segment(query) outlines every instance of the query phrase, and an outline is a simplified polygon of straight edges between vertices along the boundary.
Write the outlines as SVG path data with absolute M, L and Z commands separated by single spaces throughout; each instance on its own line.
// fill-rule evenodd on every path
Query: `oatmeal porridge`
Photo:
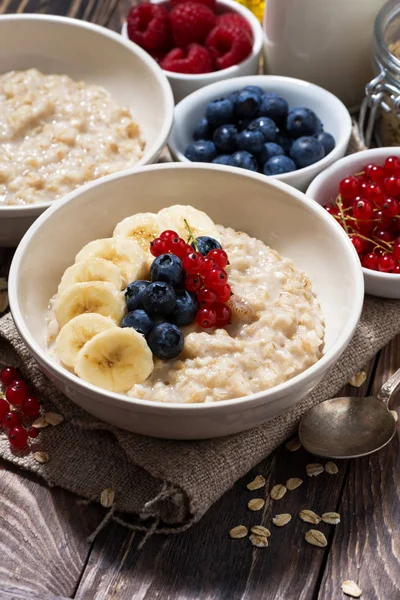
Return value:
M 138 127 L 128 109 L 119 106 L 106 89 L 99 86 L 74 81 L 65 75 L 46 75 L 33 68 L 25 71 L 13 71 L 0 76 L 0 205 L 27 205 L 53 201 L 87 182 L 134 165 L 142 158 L 145 144 Z
M 180 206 L 164 209 L 157 215 L 145 214 L 145 222 L 149 223 L 146 236 L 152 232 L 152 267 L 149 275 L 149 252 L 139 245 L 138 235 L 143 236 L 143 215 L 135 215 L 117 225 L 113 237 L 91 242 L 78 253 L 75 263 L 66 270 L 56 295 L 51 301 L 48 328 L 48 343 L 53 356 L 74 373 L 93 384 L 137 398 L 163 402 L 198 403 L 220 401 L 244 396 L 271 388 L 297 375 L 318 361 L 321 356 L 324 336 L 323 316 L 309 280 L 294 264 L 260 241 L 242 232 L 214 224 L 208 216 L 191 207 Z M 170 230 L 187 239 L 187 228 L 195 249 L 181 258 L 171 257 L 176 240 L 166 239 Z M 175 288 L 176 307 L 166 309 L 166 303 Z M 182 263 L 186 279 L 177 283 Z M 192 264 L 200 260 L 200 279 Z M 204 255 L 215 262 L 208 267 L 204 266 Z M 207 288 L 213 283 L 216 296 Z M 227 285 L 231 292 L 226 296 L 224 290 Z

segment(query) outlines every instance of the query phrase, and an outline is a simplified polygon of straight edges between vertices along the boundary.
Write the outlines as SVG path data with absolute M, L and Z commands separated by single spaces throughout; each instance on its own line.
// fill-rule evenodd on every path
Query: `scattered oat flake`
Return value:
M 359 371 L 350 379 L 349 384 L 353 386 L 354 387 L 361 387 L 362 385 L 366 380 L 367 376 L 365 371 Z
M 324 468 L 321 464 L 317 463 L 311 463 L 306 465 L 306 471 L 308 476 L 310 477 L 317 476 L 324 472 Z
M 2 313 L 7 310 L 8 306 L 9 306 L 8 295 L 7 291 L 1 291 L 0 294 L 0 313 Z
M 292 491 L 299 487 L 303 482 L 304 481 L 300 478 L 291 478 L 286 481 L 286 486 L 289 491 Z
M 33 458 L 39 463 L 44 464 L 48 462 L 49 462 L 50 459 L 48 453 L 47 453 L 43 451 L 37 451 L 33 453 Z
M 264 506 L 265 504 L 265 500 L 261 498 L 257 498 L 250 500 L 247 505 L 250 510 L 255 511 L 261 510 Z
M 326 512 L 328 513 L 323 513 L 321 517 L 323 522 L 330 524 L 335 525 L 339 524 L 341 519 L 339 513 L 333 512 Z
M 398 413 L 394 410 L 390 410 L 389 412 L 391 413 L 396 423 L 397 421 L 398 423 Z
M 242 525 L 238 525 L 230 530 L 229 533 L 230 537 L 234 539 L 237 539 L 246 537 L 248 533 L 248 529 L 244 526 Z
M 289 451 L 296 451 L 300 449 L 302 445 L 299 438 L 298 437 L 294 437 L 296 438 L 293 438 L 286 443 L 285 446 Z
M 279 500 L 280 499 L 286 494 L 287 490 L 286 486 L 282 484 L 278 484 L 274 486 L 273 487 L 270 493 L 271 498 L 275 500 Z
M 101 505 L 106 508 L 107 508 L 111 507 L 114 501 L 115 493 L 113 489 L 111 488 L 106 488 L 101 492 L 100 501 Z
M 266 483 L 265 478 L 261 475 L 257 475 L 254 480 L 248 483 L 246 487 L 250 490 L 254 490 L 262 488 L 265 484 Z
M 343 593 L 354 598 L 358 598 L 362 595 L 362 591 L 359 587 L 354 581 L 350 580 L 343 581 L 342 588 Z
M 50 424 L 49 423 L 45 418 L 44 416 L 41 416 L 32 423 L 32 427 L 39 428 L 37 429 L 46 427 Z
M 43 416 L 44 416 L 45 419 L 50 425 L 55 426 L 59 424 L 64 421 L 64 417 L 60 414 L 53 412 L 45 412 Z
M 249 536 L 250 542 L 251 540 L 252 545 L 257 547 L 262 548 L 268 547 L 268 538 L 265 536 L 260 536 L 253 533 Z
M 339 470 L 336 464 L 332 461 L 328 461 L 325 466 L 325 471 L 329 474 L 334 475 L 332 474 L 337 474 Z
M 281 514 L 275 515 L 272 519 L 273 524 L 279 527 L 282 527 L 286 525 L 291 519 L 291 515 L 287 513 L 283 513 Z
M 299 512 L 299 518 L 305 522 L 313 524 L 319 524 L 321 521 L 321 517 L 320 517 L 313 511 L 308 509 L 304 509 Z
M 311 529 L 305 533 L 305 539 L 309 544 L 320 547 L 326 547 L 327 545 L 327 541 L 325 535 L 320 531 L 313 529 Z
M 270 530 L 265 527 L 261 525 L 256 525 L 251 528 L 251 532 L 258 536 L 265 537 L 269 537 L 272 535 L 271 534 Z

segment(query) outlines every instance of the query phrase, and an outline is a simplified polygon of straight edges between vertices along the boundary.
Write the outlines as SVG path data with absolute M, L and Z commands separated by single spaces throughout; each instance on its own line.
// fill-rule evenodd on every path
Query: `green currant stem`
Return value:
M 342 224 L 347 234 L 349 234 L 348 228 L 346 222 L 344 213 L 343 208 L 341 195 L 339 194 L 337 198 L 336 199 L 336 203 L 339 209 L 340 214 L 341 218 Z
M 196 252 L 199 252 L 198 245 L 195 237 L 187 220 L 185 219 L 184 218 L 184 222 L 189 234 L 187 243 L 193 242 L 194 248 Z

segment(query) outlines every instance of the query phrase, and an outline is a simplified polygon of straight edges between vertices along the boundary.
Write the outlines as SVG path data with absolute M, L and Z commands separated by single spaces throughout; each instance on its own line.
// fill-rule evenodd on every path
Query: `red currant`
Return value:
M 175 238 L 179 239 L 179 234 L 172 230 L 164 230 L 159 236 L 160 239 L 164 240 L 169 241 Z
M 380 186 L 373 183 L 367 185 L 363 193 L 365 198 L 379 207 L 381 207 L 385 200 L 385 194 Z
M 390 156 L 386 158 L 384 165 L 384 169 L 386 173 L 391 175 L 393 174 L 397 174 L 400 170 L 400 160 L 398 157 L 394 156 Z
M 215 309 L 211 308 L 201 308 L 196 315 L 196 320 L 199 325 L 204 328 L 210 328 L 215 326 L 217 320 L 216 313 Z
M 216 289 L 217 297 L 218 302 L 223 303 L 227 302 L 230 298 L 232 294 L 231 288 L 229 284 L 227 284 L 222 287 Z
M 385 230 L 390 230 L 394 229 L 397 225 L 397 219 L 388 217 L 383 214 L 382 210 L 378 210 L 380 211 L 376 211 L 374 215 L 375 219 L 375 224 L 377 228 Z
M 183 262 L 183 267 L 186 273 L 191 274 L 196 274 L 200 273 L 203 269 L 204 263 L 204 257 L 199 253 L 192 251 L 184 257 Z
M 378 269 L 379 271 L 388 273 L 393 272 L 396 266 L 396 261 L 392 255 L 388 254 L 384 254 L 378 258 Z
M 230 323 L 231 317 L 231 309 L 227 306 L 224 304 L 219 303 L 215 305 L 216 319 L 216 323 L 217 327 L 223 327 L 228 324 Z
M 377 255 L 373 253 L 369 253 L 364 256 L 361 262 L 363 267 L 369 269 L 373 270 L 377 270 L 378 268 L 378 259 Z
M 382 210 L 382 214 L 387 217 L 395 217 L 399 214 L 400 210 L 400 203 L 396 198 L 388 197 L 383 204 L 381 208 Z
M 400 274 L 400 264 L 397 264 L 394 269 L 393 272 L 393 274 Z
M 28 439 L 28 433 L 21 425 L 17 425 L 10 429 L 8 437 L 11 446 L 15 448 L 22 448 L 26 446 Z
M 353 226 L 356 231 L 361 234 L 365 236 L 371 233 L 375 226 L 375 222 L 373 220 L 369 220 L 367 221 L 357 221 L 353 222 Z
M 371 182 L 378 183 L 382 183 L 386 175 L 385 172 L 384 168 L 378 165 L 374 164 L 370 164 L 365 167 L 365 171 L 366 175 Z
M 205 288 L 198 293 L 197 298 L 201 307 L 211 306 L 215 304 L 217 301 L 217 293 L 211 289 Z
M 18 416 L 17 413 L 13 412 L 9 412 L 4 415 L 3 419 L 3 423 L 6 428 L 9 429 L 17 425 L 19 425 L 20 421 Z
M 203 273 L 217 267 L 217 266 L 214 260 L 207 255 L 204 259 L 203 268 Z
M 393 248 L 393 254 L 394 258 L 398 261 L 400 261 L 400 246 L 399 244 L 395 244 Z M 0 411 L 0 415 L 1 417 L 1 413 Z
M 186 277 L 185 285 L 187 290 L 193 292 L 197 292 L 202 288 L 203 284 L 203 279 L 201 275 L 195 274 L 191 274 Z
M 349 236 L 358 254 L 360 254 L 362 253 L 364 249 L 364 245 L 363 240 L 356 235 L 351 235 Z
M 373 212 L 373 206 L 368 200 L 364 200 L 360 199 L 362 200 L 355 201 L 353 205 L 353 215 L 356 219 L 361 220 L 368 220 L 372 218 Z
M 350 176 L 340 181 L 339 186 L 339 192 L 344 200 L 352 200 L 359 195 L 360 191 L 360 183 L 355 176 Z
M 39 434 L 39 430 L 38 429 L 34 427 L 30 427 L 28 430 L 28 436 L 31 438 L 37 438 Z
M 214 289 L 222 287 L 227 283 L 228 279 L 227 273 L 222 269 L 214 268 L 204 274 L 205 285 L 210 287 Z
M 340 212 L 338 207 L 333 205 L 327 205 L 329 206 L 325 206 L 326 211 L 334 217 L 338 217 L 340 216 Z
M 37 398 L 33 396 L 28 396 L 23 403 L 22 407 L 22 411 L 24 415 L 30 417 L 34 417 L 38 414 L 40 410 L 40 406 L 39 402 Z
M 395 176 L 387 177 L 384 181 L 384 190 L 388 196 L 398 196 L 400 192 L 400 183 L 399 178 Z
M 178 238 L 172 238 L 168 243 L 170 252 L 177 256 L 182 260 L 188 253 L 193 252 L 193 248 L 189 245 L 182 239 Z
M 227 266 L 228 262 L 228 256 L 226 252 L 222 249 L 214 249 L 209 252 L 207 256 L 213 260 L 217 266 L 224 269 Z
M 392 232 L 385 230 L 378 230 L 374 232 L 373 237 L 375 239 L 380 241 L 389 242 L 387 243 L 393 242 L 394 238 L 394 234 Z
M 6 398 L 8 402 L 12 405 L 21 405 L 25 399 L 28 391 L 27 386 L 22 380 L 14 380 L 12 384 L 7 387 L 6 394 Z
M 9 412 L 10 408 L 9 404 L 5 399 L 1 398 L 0 399 L 0 423 L 1 423 L 5 414 Z
M 155 257 L 157 257 L 168 252 L 168 243 L 167 241 L 160 238 L 157 238 L 151 242 L 150 246 L 150 250 L 151 254 Z
M 18 375 L 19 376 L 17 371 L 14 367 L 6 366 L 0 372 L 0 382 L 4 385 L 10 385 L 14 380 L 18 379 Z

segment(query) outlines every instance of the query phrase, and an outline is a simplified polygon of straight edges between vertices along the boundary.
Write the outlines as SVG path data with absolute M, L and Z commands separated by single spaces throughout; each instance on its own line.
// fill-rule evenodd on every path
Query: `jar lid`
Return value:
M 397 0 L 390 0 L 381 9 L 375 21 L 374 30 L 374 54 L 382 66 L 390 72 L 395 72 L 400 73 L 400 2 Z

